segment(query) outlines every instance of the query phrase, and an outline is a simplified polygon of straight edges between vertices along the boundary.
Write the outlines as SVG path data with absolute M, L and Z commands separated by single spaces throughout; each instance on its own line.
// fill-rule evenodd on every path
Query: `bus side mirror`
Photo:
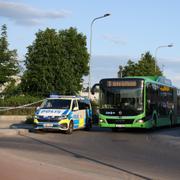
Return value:
M 99 84 L 94 84 L 92 88 L 91 89 L 91 94 L 94 95 L 95 94 L 95 90 L 98 85 L 99 87 Z

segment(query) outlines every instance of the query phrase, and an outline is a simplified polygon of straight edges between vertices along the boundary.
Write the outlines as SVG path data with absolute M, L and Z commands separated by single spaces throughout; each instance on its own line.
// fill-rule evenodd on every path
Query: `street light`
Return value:
M 91 60 L 92 46 L 92 30 L 93 24 L 96 20 L 107 17 L 107 16 L 111 16 L 110 15 L 108 12 L 107 14 L 105 14 L 102 16 L 94 18 L 91 23 L 90 30 L 90 53 L 89 68 L 89 72 L 88 87 L 89 87 L 88 92 L 88 96 L 90 99 L 90 95 L 91 83 Z
M 168 44 L 170 45 L 165 45 L 159 46 L 156 48 L 155 55 L 155 73 L 157 69 L 157 53 L 158 49 L 168 47 L 173 47 L 173 44 Z

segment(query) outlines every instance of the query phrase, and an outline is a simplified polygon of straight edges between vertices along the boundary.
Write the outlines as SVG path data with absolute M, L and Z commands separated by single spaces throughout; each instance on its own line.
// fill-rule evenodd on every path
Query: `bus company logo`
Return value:
M 121 116 L 122 115 L 122 111 L 120 111 L 117 113 Z

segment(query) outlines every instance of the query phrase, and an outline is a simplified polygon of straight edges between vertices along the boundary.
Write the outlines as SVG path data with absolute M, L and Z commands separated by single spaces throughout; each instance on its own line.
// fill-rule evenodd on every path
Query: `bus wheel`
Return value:
M 112 132 L 118 132 L 119 128 L 115 127 L 116 128 L 112 128 Z
M 73 122 L 71 121 L 69 125 L 68 131 L 67 129 L 65 132 L 67 134 L 72 134 L 73 130 Z

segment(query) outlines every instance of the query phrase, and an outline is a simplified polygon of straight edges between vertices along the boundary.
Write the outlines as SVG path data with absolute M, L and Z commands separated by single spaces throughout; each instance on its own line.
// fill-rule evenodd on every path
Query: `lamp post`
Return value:
M 93 28 L 92 29 L 93 25 L 93 24 L 96 20 L 107 17 L 107 16 L 111 16 L 110 15 L 108 12 L 107 14 L 105 14 L 102 16 L 94 18 L 91 23 L 90 30 L 90 54 L 89 67 L 89 71 L 88 86 L 88 96 L 90 99 L 90 95 L 91 83 L 91 58 L 92 54 L 91 56 L 92 52 L 92 36 L 93 30 L 92 32 Z
M 163 48 L 169 47 L 173 47 L 173 44 L 168 44 L 170 45 L 166 45 L 158 46 L 155 51 L 155 73 L 157 69 L 157 55 L 158 49 Z

